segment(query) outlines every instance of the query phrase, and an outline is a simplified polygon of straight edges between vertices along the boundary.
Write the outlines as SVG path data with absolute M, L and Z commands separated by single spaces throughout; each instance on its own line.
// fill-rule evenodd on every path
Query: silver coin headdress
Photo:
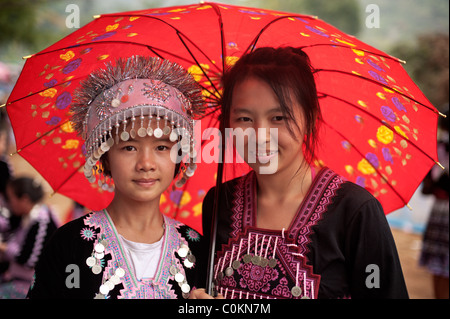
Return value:
M 85 177 L 92 183 L 98 179 L 99 186 L 107 190 L 112 190 L 110 184 L 110 176 L 103 176 L 104 171 L 99 161 L 102 155 L 121 140 L 125 141 L 136 136 L 144 137 L 147 135 L 157 137 L 168 136 L 171 141 L 180 143 L 181 155 L 177 158 L 182 158 L 189 154 L 190 160 L 181 177 L 176 183 L 178 187 L 182 186 L 188 177 L 192 176 L 196 168 L 193 135 L 194 119 L 200 118 L 204 111 L 204 104 L 200 87 L 190 74 L 185 71 L 180 65 L 155 57 L 134 56 L 129 58 L 118 59 L 114 65 L 110 63 L 103 69 L 99 69 L 92 72 L 76 91 L 71 108 L 73 114 L 71 119 L 77 132 L 85 141 L 85 154 L 86 162 L 84 168 Z M 156 121 L 156 128 L 152 128 L 152 121 Z

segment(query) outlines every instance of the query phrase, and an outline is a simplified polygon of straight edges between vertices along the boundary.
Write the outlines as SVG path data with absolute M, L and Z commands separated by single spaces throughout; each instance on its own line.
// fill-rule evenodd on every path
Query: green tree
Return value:
M 352 35 L 356 35 L 359 33 L 361 25 L 361 14 L 362 10 L 357 0 L 341 0 L 337 1 L 323 0 L 304 0 L 305 10 L 311 14 L 317 15 L 321 19 L 331 24 L 341 30 Z
M 277 0 L 261 0 L 259 6 L 263 8 L 294 13 L 313 15 L 347 33 L 353 35 L 357 35 L 361 27 L 361 9 L 358 0 L 332 0 L 285 0 L 281 1 Z
M 408 73 L 430 101 L 436 108 L 440 109 L 443 105 L 449 101 L 449 34 L 440 34 L 432 33 L 418 36 L 415 42 L 411 44 L 399 44 L 392 49 L 392 54 L 406 61 L 405 68 Z
M 36 13 L 36 9 L 47 0 L 0 0 L 0 43 L 5 44 L 14 41 L 27 43 L 31 45 L 36 44 Z

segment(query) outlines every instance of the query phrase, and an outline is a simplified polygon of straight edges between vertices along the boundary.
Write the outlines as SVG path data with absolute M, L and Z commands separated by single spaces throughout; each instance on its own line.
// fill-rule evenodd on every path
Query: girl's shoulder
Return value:
M 91 212 L 68 222 L 62 225 L 57 229 L 52 237 L 52 242 L 63 242 L 67 245 L 70 245 L 70 243 L 77 245 L 81 242 L 86 242 L 90 243 L 94 242 L 99 230 L 95 228 L 88 225 L 86 221 L 94 214 L 98 212 Z
M 187 242 L 189 247 L 194 247 L 192 246 L 200 245 L 202 240 L 202 236 L 198 231 L 187 225 L 179 221 L 174 219 L 167 216 L 164 216 L 165 221 L 166 225 L 166 231 L 167 229 L 168 224 L 171 230 L 172 229 L 176 230 L 183 239 Z

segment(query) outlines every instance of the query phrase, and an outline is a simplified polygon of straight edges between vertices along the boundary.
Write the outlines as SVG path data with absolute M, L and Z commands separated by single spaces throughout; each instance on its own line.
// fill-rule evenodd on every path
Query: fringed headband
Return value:
M 144 137 L 148 135 L 160 138 L 168 135 L 171 142 L 179 141 L 183 155 L 189 154 L 193 160 L 195 155 L 193 136 L 193 121 L 204 113 L 204 105 L 200 88 L 191 75 L 186 72 L 182 67 L 175 63 L 155 57 L 135 56 L 127 59 L 119 59 L 115 65 L 108 64 L 105 69 L 95 70 L 81 85 L 75 93 L 75 98 L 71 108 L 73 112 L 72 121 L 78 133 L 85 141 L 85 154 L 86 162 L 84 168 L 85 175 L 92 184 L 99 177 L 98 183 L 103 189 L 113 191 L 107 176 L 102 177 L 103 170 L 98 162 L 102 155 L 121 140 L 126 141 L 137 136 Z M 176 183 L 177 187 L 183 186 L 188 177 L 192 176 L 195 170 L 195 161 L 191 160 L 189 166 L 184 170 L 183 175 Z M 156 120 L 156 128 L 152 128 L 151 122 Z M 148 119 L 146 127 L 143 122 Z

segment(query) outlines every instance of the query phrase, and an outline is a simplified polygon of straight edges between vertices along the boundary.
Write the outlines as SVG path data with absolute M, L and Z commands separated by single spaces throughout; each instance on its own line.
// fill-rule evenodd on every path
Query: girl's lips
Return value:
M 139 185 L 144 187 L 148 187 L 152 186 L 156 183 L 157 179 L 137 179 L 132 181 Z
M 264 164 L 267 163 L 273 158 L 278 155 L 278 151 L 277 150 L 275 151 L 260 152 L 255 153 L 251 154 L 254 155 L 257 161 Z

